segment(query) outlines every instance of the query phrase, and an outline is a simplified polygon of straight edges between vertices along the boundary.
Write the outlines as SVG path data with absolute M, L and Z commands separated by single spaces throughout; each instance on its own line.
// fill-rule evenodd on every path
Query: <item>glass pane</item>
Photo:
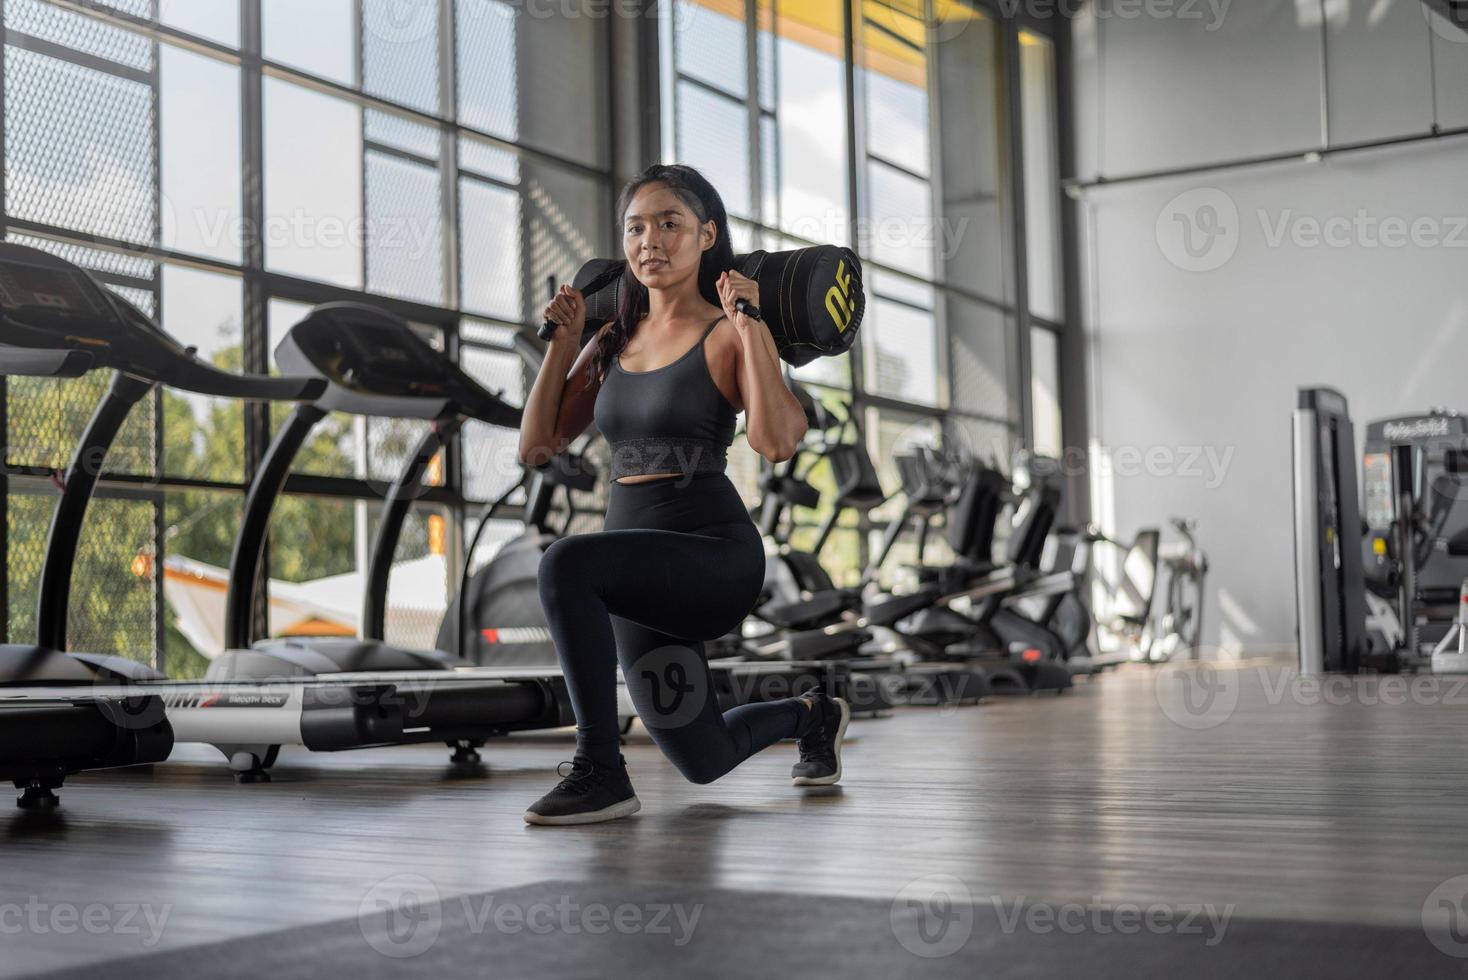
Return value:
M 1023 139 L 1029 300 L 1032 314 L 1057 322 L 1062 318 L 1058 199 L 1059 187 L 1055 124 L 1055 70 L 1053 44 L 1047 39 L 1027 31 L 1020 31 L 1021 104 Z
M 440 130 L 433 126 L 416 122 L 388 112 L 365 110 L 364 115 L 364 140 L 394 147 L 431 159 L 438 159 L 440 155 Z
M 749 121 L 747 107 L 741 103 L 686 82 L 680 82 L 677 91 L 677 151 L 679 161 L 697 169 L 715 186 L 730 216 L 752 217 L 752 203 L 750 194 Z
M 524 205 L 528 235 L 528 252 L 525 257 L 531 307 L 539 312 L 547 301 L 547 278 L 552 277 L 558 282 L 569 282 L 583 264 L 593 258 L 621 255 L 620 251 L 610 252 L 612 206 L 604 183 L 551 165 L 526 160 L 522 162 Z
M 165 45 L 161 47 L 161 117 L 162 231 L 164 247 L 238 263 L 242 255 L 242 238 L 239 68 Z
M 174 0 L 170 2 L 166 0 L 159 6 L 159 19 L 162 24 L 195 34 L 232 47 L 237 47 L 239 43 L 239 17 L 238 0 Z
M 468 126 L 505 139 L 519 141 L 595 167 L 606 167 L 609 157 L 609 134 L 606 48 L 608 16 L 545 16 L 541 7 L 484 0 L 456 0 L 459 104 L 460 119 Z M 520 80 L 534 78 L 534 85 L 522 85 Z
M 937 420 L 927 416 L 909 415 L 887 410 L 867 409 L 864 429 L 868 443 L 868 449 L 878 474 L 881 485 L 890 495 L 889 499 L 870 513 L 873 521 L 886 522 L 898 516 L 906 505 L 901 492 L 901 480 L 892 457 L 911 450 L 916 446 L 937 446 L 941 444 L 941 429 Z
M 360 622 L 362 583 L 358 566 L 359 530 L 365 559 L 370 503 L 363 501 L 284 494 L 280 499 L 271 518 L 269 557 L 269 636 L 356 635 Z
M 442 209 L 438 169 L 370 151 L 366 158 L 366 180 L 369 236 L 366 243 L 367 281 L 368 291 L 438 305 L 444 300 Z
M 521 233 L 520 198 L 516 192 L 464 176 L 460 181 L 461 302 L 464 309 L 517 322 L 522 318 L 522 269 L 520 251 Z
M 455 0 L 459 119 L 466 125 L 504 139 L 519 139 L 519 69 L 517 57 L 516 33 L 519 20 L 509 5 L 491 0 Z
M 1061 417 L 1059 354 L 1058 338 L 1052 331 L 1040 328 L 1031 328 L 1031 382 L 1033 449 L 1038 454 L 1058 459 L 1062 457 L 1064 446 Z
M 123 28 L 111 26 L 77 12 L 65 10 L 44 0 L 7 0 L 3 5 L 6 28 L 142 71 L 150 71 L 153 66 L 153 43 L 146 37 Z M 18 48 L 7 50 L 7 58 L 18 52 Z
M 268 77 L 264 81 L 266 249 L 269 269 L 354 288 L 362 288 L 361 214 L 362 183 L 361 112 L 352 104 Z
M 956 0 L 942 0 L 944 30 L 933 48 L 942 123 L 938 136 L 942 175 L 937 245 L 943 260 L 937 272 L 943 280 L 1002 302 L 1011 302 L 1010 263 L 1006 249 L 1007 231 L 1002 192 L 1004 181 L 1000 152 L 1002 111 L 999 96 L 995 23 Z
M 171 678 L 200 678 L 224 648 L 224 611 L 229 565 L 234 538 L 243 516 L 243 499 L 237 495 L 198 490 L 168 491 L 165 495 L 165 555 L 162 570 L 165 611 L 164 625 L 165 671 Z
M 1012 421 L 1018 414 L 1017 399 L 1012 396 L 1013 358 L 1012 319 L 1000 311 L 954 294 L 945 294 L 946 318 L 950 347 L 951 404 L 956 410 Z
M 927 84 L 926 36 L 919 2 L 905 10 L 903 4 L 879 3 L 868 0 L 863 6 L 865 20 L 862 38 L 863 81 L 866 89 L 866 141 L 868 151 L 917 175 L 926 177 L 930 174 L 929 119 Z
M 386 643 L 413 650 L 431 650 L 436 648 L 438 631 L 448 606 L 451 589 L 457 589 L 457 578 L 445 559 L 449 517 L 442 506 L 420 505 L 408 512 L 395 552 L 389 580 L 384 630 Z M 378 523 L 374 515 L 373 534 Z
M 741 100 L 747 96 L 746 32 L 741 3 L 737 8 L 741 13 L 734 17 L 706 2 L 693 3 L 688 0 L 674 0 L 673 23 L 685 26 L 675 34 L 676 67 L 679 72 L 710 84 Z
M 354 0 L 312 0 L 308 4 L 296 0 L 261 0 L 263 22 L 263 50 L 266 58 L 349 86 L 356 84 L 354 63 L 357 29 L 354 17 Z
M 864 253 L 874 260 L 927 279 L 934 276 L 935 236 L 936 231 L 932 217 L 932 193 L 930 183 L 888 166 L 875 159 L 870 159 L 867 167 L 870 215 Z
M 776 114 L 780 130 L 779 163 L 781 178 L 779 217 L 782 230 L 817 243 L 849 244 L 849 219 L 847 169 L 847 111 L 843 57 L 845 32 L 842 0 L 811 0 L 800 4 L 777 4 L 776 34 Z
M 365 92 L 430 113 L 439 111 L 439 0 L 360 0 L 362 13 L 362 87 Z
M 521 479 L 523 470 L 517 458 L 519 437 L 517 430 L 470 421 L 463 429 L 463 444 L 465 456 L 465 496 L 471 499 L 482 500 L 494 499 Z M 502 390 L 506 400 L 515 405 L 523 404 L 526 392 L 523 361 L 518 354 L 465 346 L 461 353 L 461 363 L 465 371 L 491 390 Z
M 151 85 L 76 65 L 7 44 L 5 51 L 5 215 L 140 244 L 152 244 L 156 236 L 157 189 L 154 174 L 154 93 Z M 16 5 L 5 4 L 8 21 Z
M 155 611 L 156 504 L 150 501 L 99 498 L 92 501 L 78 541 L 78 549 L 70 597 L 67 636 L 69 650 L 118 655 L 152 665 L 155 661 L 156 626 Z
M 199 357 L 217 368 L 239 373 L 243 366 L 242 281 L 236 277 L 167 265 L 163 267 L 163 328 L 183 344 L 197 348 Z M 233 399 L 217 399 L 164 388 L 164 471 L 170 476 L 243 482 L 244 439 L 243 403 Z
M 519 163 L 517 155 L 513 152 L 467 136 L 460 139 L 459 152 L 460 156 L 459 163 L 462 169 L 511 184 L 519 182 Z
M 937 386 L 938 370 L 935 321 L 931 308 L 933 298 L 930 290 L 922 309 L 889 298 L 884 285 L 896 278 L 874 271 L 869 278 L 870 286 L 867 314 L 863 325 L 863 349 L 866 353 L 864 382 L 867 388 L 877 393 L 923 404 L 937 404 Z M 903 284 L 904 289 L 911 290 L 911 284 Z

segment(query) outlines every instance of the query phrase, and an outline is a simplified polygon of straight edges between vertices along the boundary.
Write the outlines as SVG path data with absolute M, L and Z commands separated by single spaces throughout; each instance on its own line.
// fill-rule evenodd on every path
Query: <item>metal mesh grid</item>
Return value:
M 366 154 L 366 205 L 369 234 L 367 241 L 367 284 L 370 292 L 436 304 L 443 303 L 445 278 L 443 264 L 440 180 L 436 169 L 371 151 Z
M 520 239 L 521 205 L 519 194 L 466 176 L 460 179 L 461 302 L 465 309 L 513 321 L 521 320 L 523 290 Z
M 683 74 L 711 84 L 740 99 L 745 99 L 748 90 L 746 63 L 742 56 L 746 43 L 746 28 L 743 16 L 734 18 L 702 4 L 696 4 L 686 0 L 677 0 L 672 14 L 675 23 L 689 25 L 679 32 L 674 46 L 677 70 Z
M 63 470 L 68 466 L 82 431 L 111 382 L 110 372 L 95 372 L 78 379 L 62 380 L 35 378 L 10 378 L 7 385 L 7 406 L 9 429 L 6 442 L 8 461 L 11 465 Z M 154 402 L 150 397 L 133 408 L 106 460 L 106 472 L 152 475 L 156 472 L 156 456 L 153 435 Z
M 517 17 L 510 5 L 492 0 L 458 0 L 455 4 L 459 117 L 465 125 L 502 138 L 517 139 L 519 135 L 518 113 L 520 69 L 517 56 Z
M 156 320 L 157 316 L 157 297 L 154 291 L 140 288 L 106 284 L 106 288 L 127 300 L 139 309 L 151 319 Z
M 364 139 L 369 142 L 376 142 L 434 159 L 439 158 L 440 131 L 434 126 L 416 122 L 388 112 L 368 110 L 364 113 Z
M 151 70 L 153 63 L 153 43 L 143 36 L 58 7 L 43 0 L 4 0 L 5 27 L 142 71 Z M 151 0 L 136 0 L 132 2 L 100 3 L 141 17 L 151 18 Z
M 1004 313 L 952 294 L 945 296 L 950 348 L 950 403 L 956 410 L 1000 418 L 1010 417 L 1010 330 Z
M 148 85 L 68 63 L 11 46 L 6 53 L 5 101 L 6 211 L 10 216 L 131 242 L 148 243 L 155 241 L 157 189 L 154 179 L 154 89 Z
M 424 420 L 408 419 L 372 418 L 367 423 L 367 475 L 369 479 L 389 482 L 396 479 L 408 458 L 427 432 L 430 424 Z M 431 485 L 442 485 L 443 473 L 441 465 L 436 470 L 431 463 L 425 482 Z
M 438 0 L 362 0 L 362 83 L 364 92 L 435 114 L 439 109 Z
M 73 650 L 120 655 L 149 664 L 155 663 L 156 610 L 155 597 L 157 567 L 154 558 L 155 502 L 97 498 L 92 503 L 81 535 L 70 600 L 68 646 Z
M 44 250 L 91 271 L 151 281 L 158 266 L 149 259 L 16 233 L 8 233 L 5 240 L 10 243 L 19 244 Z
M 710 92 L 687 82 L 679 81 L 676 99 L 677 115 L 676 133 L 678 160 L 696 168 L 719 190 L 729 216 L 752 217 L 748 128 L 748 110 L 743 103 Z
M 519 156 L 512 151 L 495 146 L 467 136 L 462 136 L 459 141 L 459 162 L 462 169 L 511 184 L 519 183 Z
M 601 183 L 552 167 L 527 161 L 523 165 L 525 177 L 530 252 L 525 261 L 530 291 L 529 306 L 538 312 L 549 299 L 546 288 L 547 277 L 554 277 L 557 283 L 568 282 L 585 262 L 598 256 L 604 242 L 610 237 L 608 223 L 611 207 Z
M 479 501 L 493 501 L 523 478 L 523 469 L 517 459 L 519 432 L 478 422 L 468 422 L 462 431 L 463 463 L 463 492 L 467 499 Z
M 6 569 L 8 592 L 8 638 L 11 643 L 27 643 L 36 640 L 35 608 L 39 577 L 50 518 L 55 502 L 54 495 L 41 496 L 17 493 L 13 489 L 7 498 L 7 542 Z

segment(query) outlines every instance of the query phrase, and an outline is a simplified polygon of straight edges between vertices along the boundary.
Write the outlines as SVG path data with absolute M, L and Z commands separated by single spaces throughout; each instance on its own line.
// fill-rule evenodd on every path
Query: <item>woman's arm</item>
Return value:
M 541 466 L 561 452 L 590 425 L 599 383 L 586 380 L 586 365 L 595 354 L 610 323 L 603 325 L 594 338 L 577 352 L 585 315 L 584 302 L 575 290 L 563 285 L 562 291 L 547 308 L 547 317 L 559 325 L 548 344 L 543 361 L 523 410 L 518 456 L 523 465 Z
M 778 352 L 770 333 L 763 323 L 750 319 L 735 309 L 734 302 L 741 297 L 758 304 L 758 284 L 731 269 L 722 275 L 717 285 L 725 314 L 735 326 L 740 349 L 737 378 L 746 412 L 746 433 L 751 448 L 771 462 L 783 462 L 794 455 L 808 427 L 804 410 L 782 377 Z

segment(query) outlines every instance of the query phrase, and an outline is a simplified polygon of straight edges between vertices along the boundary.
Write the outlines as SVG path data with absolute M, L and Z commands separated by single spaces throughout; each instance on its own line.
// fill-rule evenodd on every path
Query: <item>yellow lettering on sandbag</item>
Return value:
M 825 306 L 839 332 L 844 332 L 852 322 L 853 312 L 850 301 L 851 275 L 843 259 L 839 262 L 835 277 L 836 282 L 826 293 Z

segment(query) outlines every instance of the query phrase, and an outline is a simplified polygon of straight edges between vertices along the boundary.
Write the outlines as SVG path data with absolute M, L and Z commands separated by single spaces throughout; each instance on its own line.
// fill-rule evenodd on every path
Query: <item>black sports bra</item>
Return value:
M 722 316 L 710 323 L 697 343 L 676 361 L 659 368 L 641 372 L 623 369 L 617 357 L 601 383 L 594 406 L 594 422 L 608 441 L 611 454 L 611 480 L 643 474 L 724 472 L 736 425 L 736 411 L 713 380 L 704 352 L 705 341 Z

